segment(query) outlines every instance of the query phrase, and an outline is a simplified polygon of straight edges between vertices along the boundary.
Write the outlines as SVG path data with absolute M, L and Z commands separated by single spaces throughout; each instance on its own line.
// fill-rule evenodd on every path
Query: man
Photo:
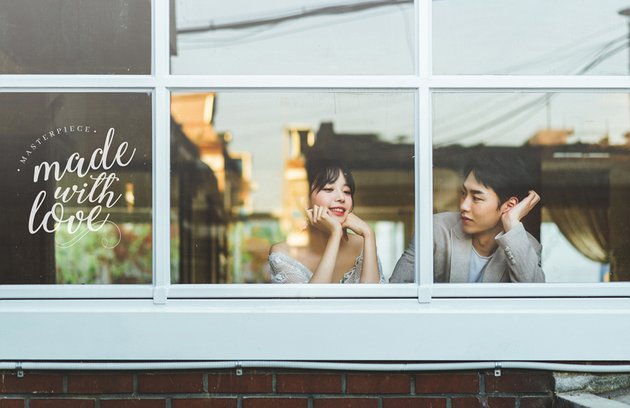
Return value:
M 529 177 L 522 160 L 505 153 L 479 156 L 464 169 L 465 179 L 461 189 L 459 212 L 436 213 L 433 218 L 434 260 L 434 281 L 451 283 L 500 282 L 544 282 L 545 278 L 541 266 L 541 244 L 527 232 L 520 221 L 536 206 L 541 198 L 526 184 Z M 400 258 L 390 279 L 390 283 L 414 282 L 415 244 L 413 240 Z

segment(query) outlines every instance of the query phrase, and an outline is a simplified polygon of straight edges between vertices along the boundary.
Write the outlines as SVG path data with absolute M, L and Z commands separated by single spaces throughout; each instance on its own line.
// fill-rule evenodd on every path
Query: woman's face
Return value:
M 340 223 L 343 223 L 353 208 L 353 201 L 350 187 L 347 184 L 345 176 L 339 171 L 339 176 L 334 182 L 324 185 L 321 190 L 312 192 L 310 197 L 311 207 L 315 205 L 327 208 L 329 211 L 330 215 L 339 220 Z

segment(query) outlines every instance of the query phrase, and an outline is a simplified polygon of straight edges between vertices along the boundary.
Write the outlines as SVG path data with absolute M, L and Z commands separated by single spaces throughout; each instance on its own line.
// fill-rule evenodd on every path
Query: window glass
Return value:
M 622 93 L 479 93 L 451 94 L 434 94 L 434 212 L 442 214 L 434 216 L 435 261 L 434 270 L 436 282 L 540 282 L 539 261 L 546 282 L 601 282 L 630 280 L 630 250 L 628 238 L 630 231 L 630 212 L 627 204 L 630 191 L 630 95 Z M 526 212 L 522 207 L 529 200 L 531 189 L 541 197 L 541 201 Z M 509 216 L 520 218 L 529 238 Z M 511 196 L 519 199 L 505 207 Z M 542 252 L 537 254 L 538 243 L 542 243 Z M 446 243 L 447 236 L 454 237 L 452 242 Z
M 433 69 L 436 74 L 463 74 L 596 75 L 629 75 L 628 53 L 630 6 L 626 0 L 583 1 L 563 0 L 548 1 L 544 0 L 483 0 L 479 1 L 457 0 L 432 1 L 433 23 Z
M 171 72 L 175 74 L 350 74 L 414 74 L 415 43 L 414 38 L 414 0 L 380 1 L 353 0 L 342 2 L 324 2 L 317 0 L 278 0 L 259 2 L 239 0 L 229 2 L 214 0 L 177 0 L 171 17 L 176 23 L 171 38 Z
M 151 193 L 151 98 L 149 94 L 8 93 L 0 95 L 0 136 L 2 143 L 0 166 L 2 170 L 0 205 L 1 211 L 0 248 L 3 261 L 0 267 L 0 284 L 75 284 L 150 283 L 152 274 Z
M 151 0 L 29 0 L 11 1 L 0 1 L 0 73 L 7 74 L 151 74 Z
M 351 212 L 370 225 L 375 234 L 377 249 L 384 277 L 388 277 L 413 232 L 414 202 L 414 92 L 215 92 L 172 95 L 171 163 L 172 167 L 171 241 L 172 279 L 174 283 L 228 283 L 269 282 L 271 277 L 268 255 L 272 244 L 284 241 L 297 251 L 309 247 L 309 236 L 306 231 L 305 209 L 309 207 L 309 187 L 307 167 L 323 159 L 332 159 L 342 162 L 350 170 L 356 185 Z

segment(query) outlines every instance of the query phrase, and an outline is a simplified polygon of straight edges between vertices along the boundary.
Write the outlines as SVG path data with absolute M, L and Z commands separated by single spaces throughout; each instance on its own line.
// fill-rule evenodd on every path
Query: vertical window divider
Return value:
M 415 160 L 416 187 L 415 197 L 416 217 L 415 224 L 416 282 L 418 282 L 418 303 L 430 303 L 432 298 L 433 273 L 432 246 L 432 179 L 431 94 L 429 86 L 431 73 L 431 0 L 418 0 L 416 7 L 418 52 L 417 59 L 418 90 L 417 94 Z
M 152 166 L 153 202 L 153 304 L 166 304 L 170 282 L 170 146 L 170 98 L 169 91 L 166 87 L 165 77 L 169 75 L 170 39 L 169 0 L 153 0 L 152 17 L 153 72 L 152 76 L 154 80 L 153 97 L 153 144 L 152 148 L 153 156 Z

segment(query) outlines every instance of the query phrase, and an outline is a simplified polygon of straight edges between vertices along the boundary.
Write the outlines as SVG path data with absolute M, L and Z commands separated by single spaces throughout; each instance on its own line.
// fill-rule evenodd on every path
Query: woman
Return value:
M 309 166 L 308 175 L 310 189 L 309 206 L 305 212 L 307 223 L 308 242 L 306 246 L 300 247 L 291 246 L 286 242 L 276 244 L 271 247 L 269 261 L 271 268 L 272 282 L 277 283 L 378 283 L 384 280 L 376 252 L 375 235 L 370 226 L 352 212 L 355 187 L 351 173 L 340 163 L 326 160 L 314 163 Z M 348 229 L 354 233 L 348 235 Z

